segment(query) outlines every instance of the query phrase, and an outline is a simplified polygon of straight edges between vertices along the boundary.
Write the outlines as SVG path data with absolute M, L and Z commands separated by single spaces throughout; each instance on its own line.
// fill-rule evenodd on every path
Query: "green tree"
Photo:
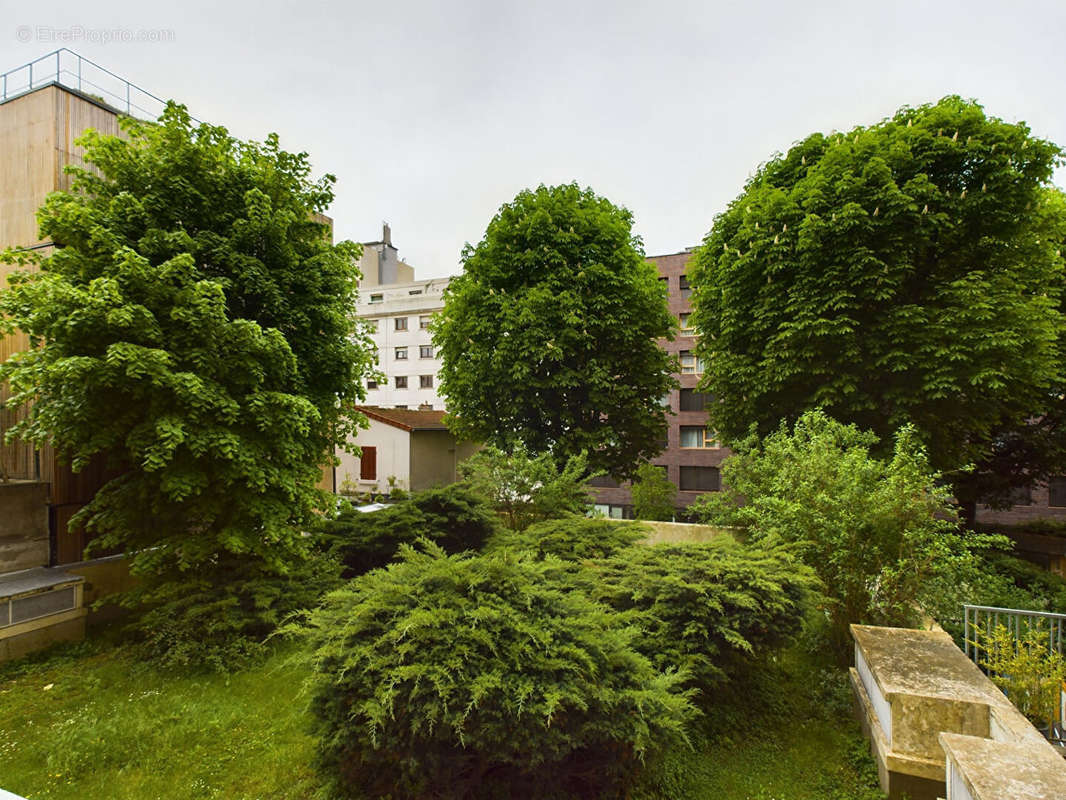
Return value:
M 655 340 L 672 336 L 674 327 L 655 268 L 644 259 L 640 240 L 632 234 L 632 213 L 587 190 L 572 184 L 524 191 L 498 211 L 477 247 L 465 246 L 462 256 L 464 272 L 449 284 L 433 338 L 443 360 L 440 389 L 447 398 L 452 429 L 465 438 L 489 442 L 509 452 L 521 442 L 534 454 L 549 452 L 561 467 L 571 455 L 587 451 L 591 468 L 626 477 L 640 461 L 658 454 L 666 426 L 660 399 L 674 386 L 674 365 Z
M 571 455 L 562 466 L 558 466 L 549 453 L 532 456 L 522 445 L 518 445 L 510 454 L 492 446 L 487 446 L 459 465 L 459 471 L 465 485 L 476 495 L 484 499 L 501 517 L 511 530 L 523 530 L 533 523 L 562 516 L 587 513 L 592 506 L 589 490 L 585 483 L 589 470 L 585 453 Z
M 791 429 L 785 425 L 760 441 L 753 438 L 737 445 L 737 453 L 723 463 L 723 491 L 699 498 L 690 509 L 708 523 L 739 527 L 750 543 L 789 543 L 817 573 L 829 598 L 828 609 L 838 645 L 847 642 L 849 623 L 908 625 L 920 623 L 925 614 L 938 619 L 956 615 L 983 579 L 980 549 L 1003 542 L 1002 538 L 961 533 L 946 487 L 940 485 L 912 426 L 899 431 L 891 458 L 880 460 L 871 454 L 878 443 L 876 435 L 835 421 L 818 411 L 803 414 Z
M 648 520 L 670 521 L 674 517 L 677 488 L 668 480 L 664 469 L 646 462 L 638 468 L 631 490 L 634 507 L 634 513 L 637 519 Z
M 147 576 L 138 598 L 145 601 L 164 583 L 185 577 L 283 575 L 307 552 L 301 533 L 325 499 L 316 488 L 320 470 L 359 419 L 350 410 L 361 397 L 362 376 L 372 369 L 370 343 L 354 327 L 350 315 L 357 285 L 356 244 L 332 245 L 330 227 L 315 217 L 332 202 L 332 175 L 312 182 L 307 154 L 285 153 L 272 133 L 264 143 L 239 142 L 220 127 L 193 123 L 184 107 L 170 104 L 156 124 L 123 119 L 125 137 L 108 137 L 89 130 L 81 140 L 90 169 L 71 167 L 72 191 L 51 194 L 38 214 L 41 236 L 57 245 L 53 252 L 5 253 L 7 260 L 38 267 L 15 274 L 0 303 L 7 324 L 29 333 L 33 347 L 8 359 L 0 370 L 13 389 L 13 404 L 31 403 L 33 413 L 12 432 L 40 444 L 49 443 L 78 470 L 99 454 L 122 470 L 74 518 L 96 537 L 94 545 L 125 550 L 134 572 Z
M 1065 319 L 1060 308 L 1063 267 L 1061 248 L 1066 232 L 1066 202 L 1048 183 L 1062 153 L 1056 145 L 1031 135 L 1028 127 L 989 117 L 977 103 L 949 96 L 936 104 L 904 109 L 876 125 L 828 135 L 813 134 L 763 165 L 725 212 L 718 216 L 690 266 L 695 324 L 702 334 L 697 350 L 707 368 L 701 387 L 715 395 L 710 424 L 727 440 L 740 440 L 754 423 L 761 435 L 773 431 L 781 417 L 794 422 L 805 409 L 820 407 L 837 418 L 875 432 L 886 447 L 896 429 L 913 422 L 928 446 L 933 467 L 948 472 L 963 500 L 974 498 L 955 469 L 987 461 L 1032 419 L 1045 413 L 1061 393 L 1063 366 L 1059 345 Z

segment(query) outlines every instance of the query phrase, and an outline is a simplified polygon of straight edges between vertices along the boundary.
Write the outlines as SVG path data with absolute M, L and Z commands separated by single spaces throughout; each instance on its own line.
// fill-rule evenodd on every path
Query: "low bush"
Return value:
M 478 550 L 500 527 L 495 515 L 479 495 L 458 484 L 415 493 L 403 500 L 380 510 L 364 513 L 347 506 L 335 518 L 324 522 L 320 530 L 320 536 L 325 545 L 343 564 L 346 579 L 386 565 L 393 560 L 401 546 L 423 538 L 435 542 L 448 552 Z
M 490 555 L 448 555 L 428 542 L 424 553 L 405 546 L 399 562 L 368 573 L 329 595 L 324 605 L 310 615 L 305 630 L 313 647 L 312 710 L 319 742 L 319 767 L 341 796 L 456 798 L 599 796 L 629 773 L 637 759 L 683 737 L 686 724 L 696 712 L 677 672 L 659 672 L 633 646 L 637 631 L 620 615 L 591 600 L 574 585 L 573 566 L 550 557 L 541 561 L 506 549 Z
M 260 562 L 247 562 L 236 556 L 218 557 L 208 568 L 193 572 L 171 571 L 155 575 L 121 597 L 122 604 L 138 610 L 128 627 L 140 645 L 143 654 L 163 666 L 233 672 L 265 654 L 265 641 L 288 616 L 318 604 L 324 594 L 338 585 L 340 569 L 335 559 L 323 554 L 311 554 L 304 560 L 291 564 L 288 574 L 273 573 Z
M 709 689 L 735 674 L 737 670 L 791 640 L 801 629 L 809 595 L 816 582 L 813 572 L 781 547 L 766 549 L 744 546 L 724 536 L 707 543 L 671 544 L 623 549 L 590 569 L 589 592 L 616 610 L 633 616 L 643 631 L 635 646 L 659 669 L 681 668 L 691 674 L 694 685 Z
M 641 541 L 649 533 L 645 527 L 633 522 L 621 522 L 600 518 L 590 518 L 574 515 L 568 515 L 562 518 L 540 522 L 520 531 L 505 529 L 494 536 L 487 545 L 490 550 L 509 548 L 531 552 L 537 559 L 551 555 L 569 561 L 606 558 Z

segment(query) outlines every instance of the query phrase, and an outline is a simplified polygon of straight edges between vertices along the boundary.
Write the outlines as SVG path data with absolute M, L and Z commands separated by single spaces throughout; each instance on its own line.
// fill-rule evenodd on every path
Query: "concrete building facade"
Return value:
M 378 379 L 367 381 L 367 403 L 378 407 L 441 410 L 445 405 L 438 391 L 438 374 L 441 363 L 433 346 L 430 326 L 433 316 L 443 308 L 443 293 L 448 283 L 447 277 L 362 289 L 355 313 L 368 329 L 377 351 Z
M 361 289 L 401 283 L 409 283 L 414 281 L 414 269 L 399 258 L 398 249 L 392 245 L 390 225 L 383 223 L 382 240 L 362 243 L 363 251 L 359 262 L 359 266 L 362 277 L 360 284 Z

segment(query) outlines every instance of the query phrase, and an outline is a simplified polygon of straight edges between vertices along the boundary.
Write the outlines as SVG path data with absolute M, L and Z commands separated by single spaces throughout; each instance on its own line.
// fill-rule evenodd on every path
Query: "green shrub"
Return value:
M 399 563 L 367 573 L 329 596 L 323 606 L 311 614 L 305 630 L 313 647 L 312 708 L 318 740 L 319 765 L 335 791 L 345 796 L 451 798 L 598 796 L 608 783 L 620 780 L 642 756 L 684 736 L 684 726 L 696 714 L 678 673 L 659 673 L 634 648 L 635 631 L 621 617 L 575 588 L 571 566 L 552 558 L 541 561 L 505 550 L 491 555 L 447 555 L 428 543 L 424 553 L 404 546 Z
M 818 574 L 828 596 L 827 609 L 833 624 L 836 651 L 843 657 L 849 652 L 848 624 L 918 625 L 925 615 L 938 620 L 957 613 L 967 598 L 967 588 L 981 579 L 981 551 L 1006 540 L 960 531 L 949 488 L 941 484 L 913 427 L 899 430 L 891 458 L 879 459 L 872 453 L 878 439 L 872 434 L 833 420 L 820 411 L 804 413 L 791 428 L 786 424 L 767 437 L 736 444 L 735 454 L 723 463 L 723 491 L 702 496 L 692 507 L 707 523 L 736 526 L 750 542 L 789 543 Z
M 707 543 L 668 544 L 624 549 L 597 565 L 590 590 L 594 598 L 602 600 L 617 611 L 634 614 L 643 632 L 636 645 L 657 669 L 684 668 L 699 687 L 712 687 L 732 675 L 742 666 L 790 640 L 801 629 L 808 594 L 815 582 L 813 573 L 782 548 L 764 549 L 744 546 L 725 536 Z
M 415 493 L 389 507 L 368 513 L 360 512 L 351 507 L 343 508 L 336 518 L 324 522 L 321 529 L 322 540 L 344 565 L 344 577 L 348 578 L 384 566 L 393 560 L 402 544 L 410 544 L 421 538 L 435 542 L 448 552 L 480 549 L 486 540 L 501 527 L 491 510 L 480 497 L 458 483 L 447 487 Z
M 664 469 L 646 462 L 638 468 L 631 489 L 635 518 L 645 520 L 669 521 L 674 520 L 677 489 L 668 479 Z
M 265 641 L 285 619 L 294 613 L 317 605 L 324 594 L 338 585 L 340 568 L 335 559 L 323 554 L 314 554 L 290 565 L 290 572 L 285 575 L 266 570 L 260 561 L 247 562 L 235 556 L 219 557 L 209 568 L 191 572 L 172 571 L 150 576 L 138 587 L 122 596 L 122 603 L 140 610 L 128 626 L 140 644 L 144 654 L 164 666 L 222 671 L 234 671 L 265 654 Z
M 551 453 L 532 454 L 519 445 L 508 453 L 489 445 L 459 465 L 464 485 L 487 502 L 499 515 L 506 525 L 513 530 L 522 530 L 536 522 L 571 514 L 585 514 L 592 508 L 591 497 L 586 481 L 590 478 L 587 456 L 583 453 L 569 457 L 562 469 L 554 462 Z
M 637 523 L 569 515 L 563 518 L 536 523 L 522 531 L 503 530 L 490 540 L 489 549 L 494 550 L 509 548 L 527 551 L 539 558 L 551 555 L 566 561 L 576 561 L 605 558 L 637 543 L 647 535 L 647 529 Z

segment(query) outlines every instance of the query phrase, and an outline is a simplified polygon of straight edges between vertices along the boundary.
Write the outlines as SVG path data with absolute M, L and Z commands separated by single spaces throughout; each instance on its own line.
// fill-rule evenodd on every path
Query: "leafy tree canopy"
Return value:
M 896 429 L 913 422 L 928 446 L 933 467 L 951 471 L 989 457 L 1005 432 L 1044 412 L 1060 391 L 1064 363 L 1058 346 L 1065 320 L 1060 308 L 1066 202 L 1048 183 L 1062 155 L 1058 146 L 1031 135 L 1026 125 L 990 118 L 977 103 L 949 96 L 936 104 L 902 109 L 890 119 L 845 133 L 813 134 L 760 167 L 742 193 L 716 221 L 691 264 L 695 323 L 701 335 L 698 351 L 707 367 L 702 386 L 717 398 L 710 411 L 713 426 L 729 441 L 742 438 L 754 422 L 762 435 L 814 406 L 875 433 L 886 444 Z
M 3 363 L 0 376 L 12 385 L 15 403 L 32 403 L 32 413 L 13 432 L 38 443 L 50 443 L 78 469 L 100 453 L 123 470 L 77 516 L 105 547 L 120 547 L 132 555 L 135 571 L 156 572 L 218 568 L 232 554 L 280 573 L 305 549 L 299 533 L 322 498 L 315 485 L 337 442 L 343 442 L 356 420 L 348 411 L 360 397 L 361 377 L 372 368 L 369 342 L 354 329 L 350 314 L 357 284 L 356 244 L 332 245 L 329 227 L 316 216 L 332 202 L 332 175 L 311 181 L 308 155 L 284 152 L 273 134 L 263 144 L 237 141 L 222 127 L 193 123 L 184 107 L 170 104 L 157 124 L 124 119 L 125 137 L 109 137 L 90 131 L 80 141 L 91 169 L 72 168 L 72 191 L 51 194 L 39 213 L 41 236 L 57 245 L 52 253 L 7 253 L 5 258 L 38 268 L 16 274 L 0 302 L 8 326 L 28 332 L 34 346 Z
M 666 424 L 659 401 L 674 385 L 672 361 L 655 341 L 672 335 L 674 327 L 655 268 L 644 259 L 640 240 L 632 234 L 632 213 L 587 190 L 571 184 L 524 191 L 498 211 L 477 247 L 467 245 L 463 252 L 464 273 L 451 281 L 433 338 L 442 356 L 441 391 L 447 398 L 453 430 L 467 438 L 489 442 L 508 451 L 521 442 L 533 453 L 550 453 L 560 466 L 572 455 L 586 450 L 591 468 L 627 476 L 639 462 L 659 453 Z

